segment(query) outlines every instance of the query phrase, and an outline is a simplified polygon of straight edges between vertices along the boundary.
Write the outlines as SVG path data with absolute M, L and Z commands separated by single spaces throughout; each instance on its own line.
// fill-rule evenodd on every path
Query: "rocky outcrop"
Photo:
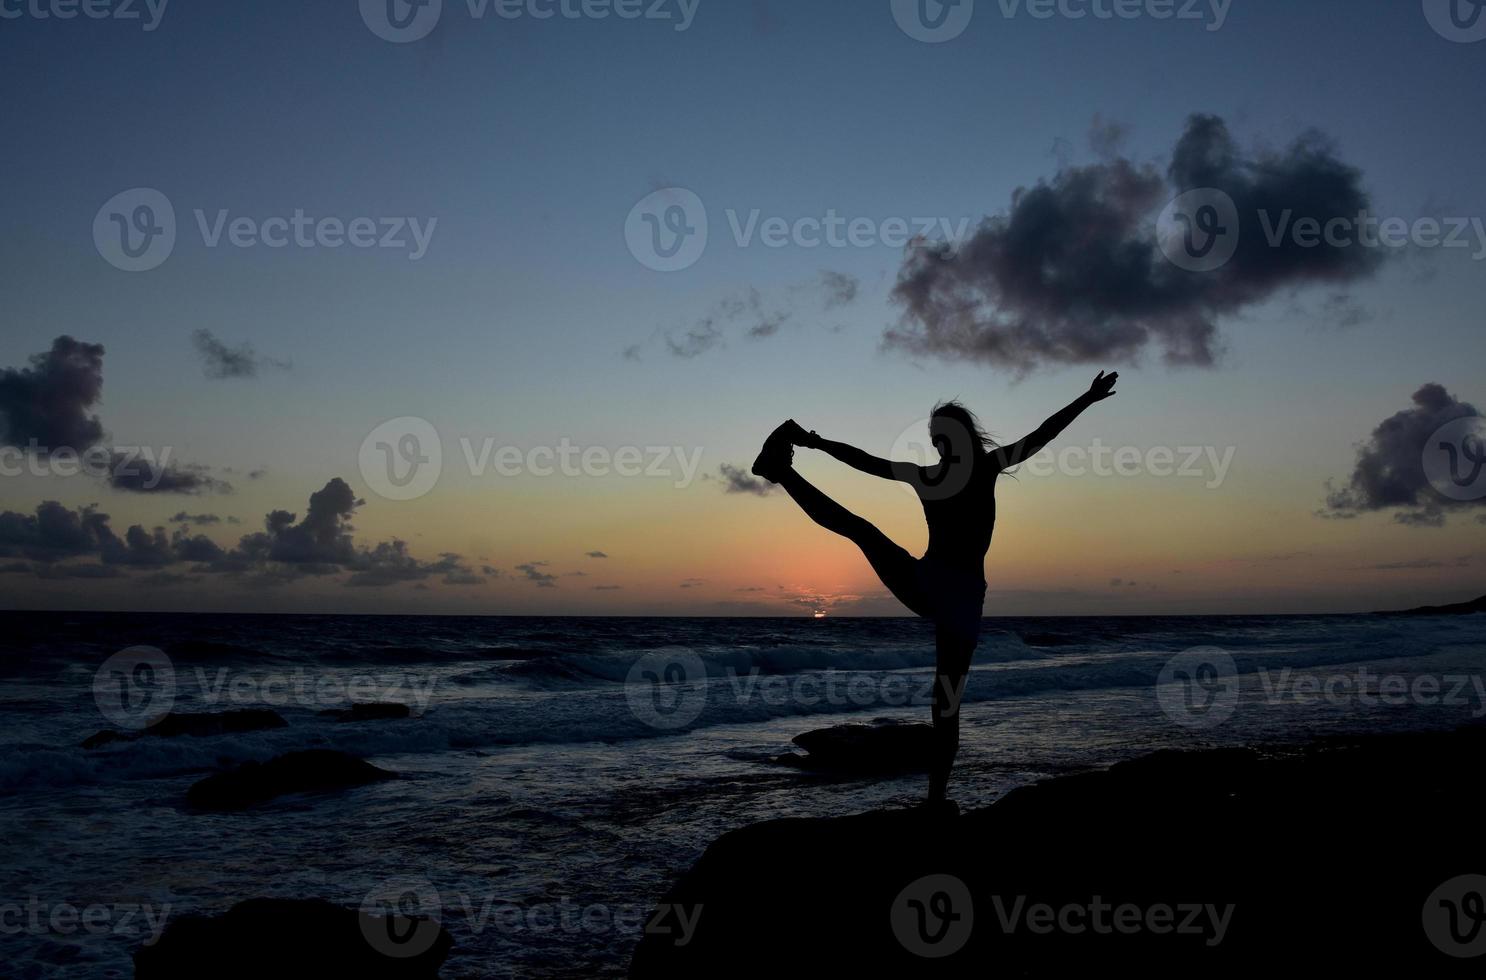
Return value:
M 1486 745 L 1486 729 L 1472 727 L 1453 733 L 1393 735 L 1324 740 L 1306 748 L 1164 752 L 1102 770 L 1065 776 L 1013 791 L 994 806 L 957 817 L 912 810 L 882 811 L 835 819 L 790 819 L 753 825 L 723 835 L 660 900 L 632 963 L 632 977 L 790 976 L 1141 976 L 1388 975 L 1449 976 L 1478 970 L 1481 960 L 1451 955 L 1486 945 L 1486 928 L 1471 929 L 1486 879 L 1486 850 L 1477 829 L 1486 791 L 1477 775 Z
M 396 774 L 340 752 L 328 750 L 308 750 L 283 755 L 264 763 L 250 762 L 232 770 L 207 777 L 194 784 L 187 793 L 187 800 L 193 806 L 201 809 L 224 810 L 244 809 L 289 794 L 330 792 L 396 778 Z
M 878 719 L 869 724 L 844 724 L 802 733 L 791 740 L 794 744 L 805 750 L 806 754 L 787 753 L 775 758 L 775 762 L 805 769 L 850 774 L 889 774 L 927 771 L 931 752 L 932 726 L 920 723 L 909 723 L 888 719 Z

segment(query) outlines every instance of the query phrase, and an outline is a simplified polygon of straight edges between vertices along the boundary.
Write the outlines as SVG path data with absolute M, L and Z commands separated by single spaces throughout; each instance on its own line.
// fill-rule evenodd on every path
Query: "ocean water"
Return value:
M 0 613 L 0 961 L 9 977 L 131 977 L 131 955 L 161 923 L 190 912 L 219 912 L 248 897 L 317 897 L 354 906 L 389 895 L 413 895 L 455 935 L 444 977 L 621 976 L 655 898 L 722 832 L 760 820 L 912 805 L 924 793 L 923 777 L 868 779 L 816 775 L 772 762 L 799 732 L 849 721 L 927 720 L 933 656 L 929 624 L 909 619 L 589 619 Z M 951 792 L 963 807 L 982 806 L 1026 782 L 1165 748 L 1295 742 L 1330 733 L 1453 727 L 1483 715 L 1486 621 L 1482 617 L 1394 618 L 1331 616 L 989 619 L 964 695 L 962 750 Z M 335 794 L 289 798 L 241 813 L 194 813 L 183 801 L 192 782 L 228 766 L 306 748 L 337 748 L 399 773 L 404 778 Z M 289 727 L 240 735 L 145 737 L 84 750 L 78 743 L 101 729 L 127 730 L 167 706 L 183 712 L 271 706 Z M 320 714 L 353 702 L 394 701 L 413 706 L 414 718 L 348 723 Z M 759 868 L 780 880 L 780 916 L 808 899 L 808 868 Z M 149 671 L 135 666 L 138 646 L 162 651 Z

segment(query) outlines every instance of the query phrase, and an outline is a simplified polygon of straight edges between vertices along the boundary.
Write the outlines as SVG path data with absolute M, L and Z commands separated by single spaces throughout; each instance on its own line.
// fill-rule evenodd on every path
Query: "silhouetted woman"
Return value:
M 1036 454 L 1091 405 L 1112 396 L 1119 375 L 1100 373 L 1086 393 L 1044 422 L 1036 431 L 1008 447 L 995 446 L 970 411 L 954 400 L 935 407 L 928 428 L 940 461 L 927 467 L 881 459 L 853 447 L 823 439 L 789 419 L 769 436 L 752 472 L 782 486 L 816 523 L 856 542 L 884 585 L 911 611 L 936 623 L 936 679 L 933 691 L 934 756 L 930 766 L 930 805 L 945 803 L 949 774 L 958 748 L 959 704 L 979 635 L 985 591 L 984 563 L 995 525 L 994 486 L 999 474 Z M 818 449 L 867 474 L 910 484 L 920 498 L 929 530 L 929 544 L 924 558 L 916 559 L 869 522 L 830 499 L 793 469 L 793 446 Z

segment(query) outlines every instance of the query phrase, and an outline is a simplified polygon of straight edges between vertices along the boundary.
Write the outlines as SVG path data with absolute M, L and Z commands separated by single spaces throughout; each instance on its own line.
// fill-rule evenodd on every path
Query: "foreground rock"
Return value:
M 397 778 L 397 774 L 343 753 L 329 750 L 310 750 L 286 754 L 264 763 L 250 762 L 230 771 L 208 777 L 194 784 L 187 793 L 188 802 L 199 809 L 234 810 L 252 806 L 289 794 L 329 792 Z
M 357 703 L 346 709 L 328 709 L 318 713 L 322 716 L 329 717 L 341 722 L 357 722 L 406 719 L 411 717 L 411 710 L 408 704 L 373 702 L 371 703 Z
M 837 819 L 771 821 L 725 834 L 663 896 L 632 963 L 636 978 L 728 975 L 855 976 L 1148 976 L 1383 975 L 1444 976 L 1478 972 L 1483 959 L 1455 958 L 1442 949 L 1486 951 L 1486 928 L 1471 929 L 1486 879 L 1462 883 L 1461 876 L 1486 874 L 1486 848 L 1480 834 L 1486 730 L 1476 726 L 1459 732 L 1332 739 L 1300 750 L 1163 752 L 1102 771 L 1066 776 L 1014 791 L 988 809 L 958 817 L 882 811 Z
M 241 733 L 287 727 L 288 723 L 275 711 L 268 709 L 241 709 L 214 713 L 171 712 L 162 716 L 138 732 L 100 731 L 82 742 L 82 747 L 89 749 L 119 741 L 130 741 L 145 737 L 168 737 L 187 736 L 200 737 Z
M 134 956 L 137 980 L 198 980 L 205 977 L 260 980 L 275 977 L 356 978 L 434 978 L 454 943 L 447 930 L 424 918 L 400 917 L 388 920 L 316 900 L 255 899 L 238 904 L 218 917 L 189 916 L 170 922 L 157 944 L 139 949 Z
M 775 762 L 806 769 L 854 774 L 889 774 L 927 771 L 927 763 L 931 755 L 932 726 L 920 723 L 907 723 L 889 719 L 878 719 L 869 724 L 845 724 L 803 733 L 794 737 L 792 742 L 806 751 L 806 755 L 789 753 L 776 757 Z

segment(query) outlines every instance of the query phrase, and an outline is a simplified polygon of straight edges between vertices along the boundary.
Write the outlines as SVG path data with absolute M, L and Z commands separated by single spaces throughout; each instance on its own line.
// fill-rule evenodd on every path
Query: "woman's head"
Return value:
M 974 458 L 989 452 L 994 447 L 994 443 L 982 427 L 975 414 L 956 400 L 949 400 L 936 405 L 931 414 L 929 426 L 931 440 L 941 458 L 947 462 L 966 457 Z

